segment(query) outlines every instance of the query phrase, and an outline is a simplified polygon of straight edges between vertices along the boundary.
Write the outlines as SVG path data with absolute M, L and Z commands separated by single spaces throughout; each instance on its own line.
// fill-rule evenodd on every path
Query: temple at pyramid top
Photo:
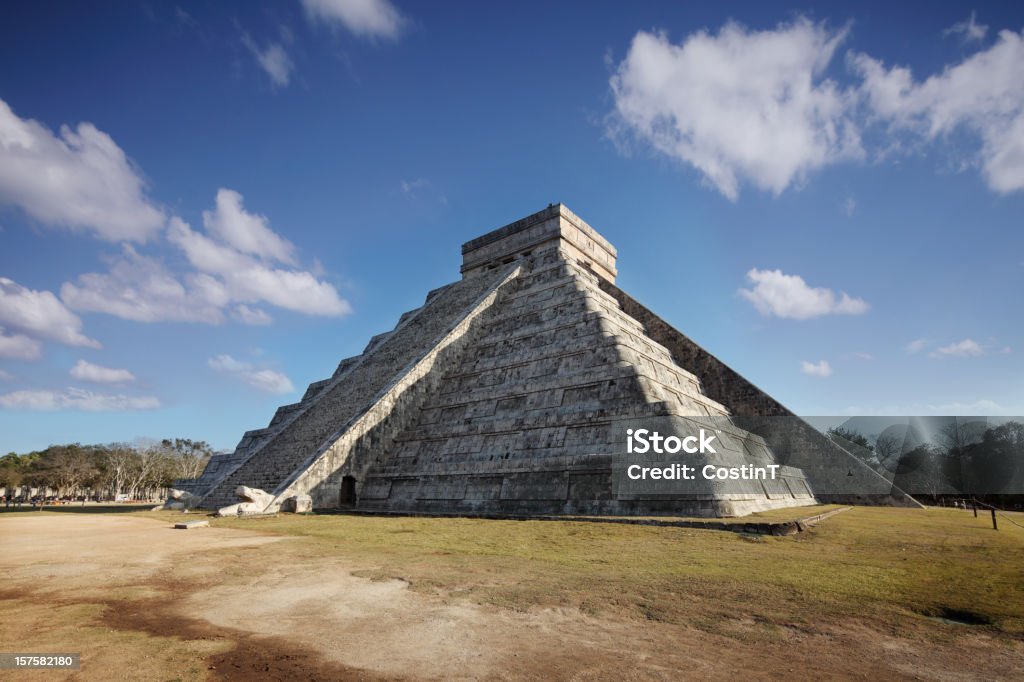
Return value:
M 578 216 L 562 204 L 553 204 L 538 212 L 464 243 L 462 247 L 463 261 L 461 271 L 464 277 L 470 277 L 528 257 L 539 248 L 560 240 L 564 252 L 577 262 L 613 284 L 617 275 L 616 264 L 617 252 L 614 246 Z

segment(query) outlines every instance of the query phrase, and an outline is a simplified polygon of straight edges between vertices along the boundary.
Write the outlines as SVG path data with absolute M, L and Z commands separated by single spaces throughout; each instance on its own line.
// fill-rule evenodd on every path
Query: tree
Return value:
M 83 448 L 79 443 L 69 445 L 49 446 L 32 465 L 32 476 L 37 484 L 55 489 L 59 496 L 73 495 L 95 480 L 99 473 L 99 468 L 89 448 Z
M 134 498 L 151 497 L 160 489 L 169 487 L 174 479 L 199 477 L 213 451 L 205 441 L 182 438 L 173 438 L 160 441 L 140 441 L 136 444 L 114 443 L 105 446 L 80 444 L 52 445 L 44 450 L 23 454 L 11 453 L 0 458 L 0 487 L 8 489 L 26 485 L 55 489 L 62 496 L 81 494 L 88 487 L 104 487 L 112 497 L 125 493 Z
M 137 451 L 126 443 L 114 443 L 106 447 L 103 459 L 103 480 L 115 498 L 120 494 L 128 491 L 128 486 L 132 476 L 132 472 L 137 468 Z
M 833 440 L 840 439 L 847 441 L 873 452 L 873 446 L 866 437 L 858 432 L 841 427 L 830 428 L 826 431 L 827 435 Z
M 181 438 L 165 439 L 160 444 L 171 456 L 172 461 L 171 472 L 171 480 L 167 481 L 167 486 L 175 479 L 193 479 L 198 478 L 212 454 L 212 448 L 207 442 Z
M 965 482 L 972 492 L 980 494 L 990 494 L 1015 491 L 1006 489 L 1015 479 L 1019 480 L 1019 472 L 1024 466 L 1024 424 L 1016 421 L 1009 421 L 999 426 L 990 428 L 985 431 L 980 443 L 971 444 L 964 448 L 966 460 Z
M 947 452 L 928 443 L 922 443 L 915 448 L 900 454 L 894 484 L 908 493 L 934 496 L 956 492 L 947 476 L 948 466 L 948 456 Z
M 142 449 L 136 450 L 135 466 L 129 470 L 128 488 L 129 496 L 133 499 L 139 499 L 143 497 L 143 492 L 155 487 L 154 482 L 164 460 L 165 454 L 159 446 L 153 446 Z
M 0 487 L 5 488 L 5 494 L 10 496 L 13 490 L 21 485 L 24 479 L 24 472 L 17 462 L 17 455 L 8 455 L 0 459 Z
M 872 443 L 863 435 L 858 432 L 841 427 L 832 427 L 825 432 L 831 440 L 873 469 L 877 469 L 879 462 L 873 451 Z
M 879 461 L 880 465 L 891 472 L 896 470 L 903 447 L 903 439 L 887 433 L 883 433 L 875 438 L 874 452 Z
M 962 423 L 959 417 L 938 430 L 934 437 L 937 445 L 950 451 L 963 449 L 970 445 L 981 442 L 986 432 L 987 425 L 984 421 L 978 420 Z

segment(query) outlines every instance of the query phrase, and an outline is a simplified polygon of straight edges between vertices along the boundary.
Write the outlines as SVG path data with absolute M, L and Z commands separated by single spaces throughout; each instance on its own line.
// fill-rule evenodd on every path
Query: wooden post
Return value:
M 995 509 L 991 509 L 991 515 L 993 527 L 994 530 L 998 530 L 996 515 L 996 511 Z
M 977 510 L 977 504 L 976 500 L 972 498 L 972 504 L 974 516 L 976 519 L 978 515 Z

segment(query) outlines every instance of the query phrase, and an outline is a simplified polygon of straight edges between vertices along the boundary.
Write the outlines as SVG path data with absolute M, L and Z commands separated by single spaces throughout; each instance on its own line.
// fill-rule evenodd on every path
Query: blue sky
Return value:
M 277 405 L 289 402 L 421 302 L 428 290 L 458 278 L 461 242 L 561 200 L 619 247 L 619 285 L 777 398 L 802 414 L 1019 414 L 1023 412 L 1024 138 L 1024 9 L 1012 3 L 964 4 L 837 3 L 830 5 L 647 3 L 407 3 L 400 0 L 298 0 L 272 3 L 23 3 L 0 12 L 0 451 L 22 451 L 66 441 L 97 442 L 180 436 L 231 449 L 244 430 L 264 426 Z

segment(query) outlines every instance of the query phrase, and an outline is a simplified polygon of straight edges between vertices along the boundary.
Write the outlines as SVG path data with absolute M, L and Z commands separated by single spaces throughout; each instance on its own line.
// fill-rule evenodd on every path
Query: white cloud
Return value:
M 906 352 L 909 354 L 914 354 L 919 352 L 925 348 L 930 343 L 929 340 L 923 338 L 919 338 L 908 343 L 905 347 Z
M 283 308 L 312 315 L 339 316 L 350 312 L 351 308 L 347 301 L 341 299 L 333 286 L 314 277 L 310 272 L 275 268 L 233 249 L 191 229 L 184 221 L 174 218 L 169 223 L 168 240 L 183 250 L 190 263 L 200 271 L 215 277 L 224 284 L 232 300 L 247 303 L 265 302 Z
M 0 355 L 30 359 L 38 356 L 38 340 L 48 340 L 71 346 L 100 348 L 100 343 L 82 334 L 82 323 L 80 318 L 72 312 L 51 292 L 28 289 L 7 278 L 0 277 Z M 14 330 L 14 335 L 5 334 L 6 330 Z
M 242 204 L 243 198 L 241 194 L 229 189 L 222 188 L 217 191 L 215 210 L 203 212 L 203 224 L 210 234 L 218 238 L 226 244 L 243 253 L 291 264 L 295 263 L 295 246 L 270 229 L 268 219 L 264 216 L 247 212 Z
M 76 283 L 66 282 L 61 289 L 61 298 L 70 307 L 76 310 L 106 313 L 124 319 L 145 322 L 173 321 L 219 323 L 225 318 L 221 309 L 230 302 L 230 297 L 223 284 L 208 275 L 196 273 L 186 275 L 183 282 L 157 259 L 138 254 L 132 247 L 125 245 L 121 256 L 113 260 L 108 273 L 87 273 L 80 276 Z
M 283 45 L 276 43 L 270 43 L 265 49 L 261 49 L 249 35 L 243 35 L 242 42 L 251 53 L 259 65 L 265 72 L 271 80 L 272 84 L 277 87 L 286 87 L 289 83 L 294 64 L 288 54 Z
M 133 397 L 120 394 L 105 394 L 74 388 L 70 388 L 62 392 L 47 390 L 23 390 L 0 395 L 0 408 L 52 411 L 66 409 L 89 411 L 118 411 L 152 409 L 160 407 L 160 402 L 156 397 L 150 396 Z
M 870 361 L 874 360 L 874 356 L 866 352 L 856 351 L 851 354 L 854 358 L 865 361 Z
M 235 307 L 232 313 L 232 317 L 245 324 L 256 326 L 267 325 L 272 322 L 272 317 L 261 309 L 242 304 Z
M 920 82 L 916 81 L 909 68 L 897 66 L 888 69 L 878 60 L 864 54 L 852 55 L 851 63 L 863 79 L 862 92 L 871 111 L 893 129 L 908 131 L 930 141 L 949 135 L 959 128 L 969 131 L 980 137 L 981 145 L 977 158 L 989 187 L 995 192 L 1006 193 L 1024 189 L 1024 77 L 1024 33 L 1000 31 L 997 42 L 987 50 L 980 51 Z
M 294 386 L 288 377 L 282 373 L 267 369 L 254 368 L 250 363 L 239 361 L 227 354 L 222 354 L 209 359 L 207 364 L 215 371 L 235 376 L 254 388 L 263 392 L 277 394 L 290 393 L 294 391 Z
M 841 209 L 844 215 L 848 217 L 852 217 L 855 212 L 857 204 L 855 199 L 851 197 L 846 197 L 843 201 L 841 205 Z
M 822 360 L 816 363 L 805 361 L 801 361 L 801 371 L 805 374 L 824 378 L 833 375 L 833 369 L 827 361 Z
M 0 99 L 0 204 L 14 205 L 43 224 L 90 232 L 102 239 L 110 241 L 125 240 L 143 242 L 154 236 L 164 223 L 164 215 L 144 194 L 145 183 L 137 170 L 113 139 L 90 123 L 82 122 L 74 129 L 66 125 L 61 127 L 59 137 L 37 121 L 19 118 L 4 101 Z
M 987 34 L 988 26 L 976 23 L 976 12 L 972 11 L 968 19 L 957 23 L 942 32 L 944 36 L 955 35 L 960 35 L 963 42 L 974 42 L 983 40 Z
M 132 247 L 125 245 L 121 256 L 113 260 L 108 273 L 88 273 L 62 286 L 61 297 L 72 308 L 106 313 L 127 319 L 150 322 L 160 321 L 223 322 L 228 306 L 230 316 L 246 324 L 268 324 L 271 320 L 270 315 L 253 304 L 264 303 L 310 315 L 341 316 L 351 312 L 351 308 L 334 287 L 308 271 L 275 267 L 269 261 L 294 261 L 294 247 L 271 230 L 265 217 L 245 212 L 239 193 L 223 189 L 218 192 L 216 209 L 203 213 L 209 235 L 195 231 L 177 216 L 169 219 L 167 240 L 183 252 L 195 271 L 177 275 L 156 259 L 139 254 Z
M 41 343 L 26 336 L 18 334 L 8 335 L 4 333 L 2 328 L 0 328 L 0 358 L 11 359 L 34 360 L 39 358 L 41 354 Z
M 306 12 L 311 20 L 320 21 L 333 26 L 342 26 L 354 34 L 361 37 L 396 39 L 400 34 L 407 23 L 406 19 L 389 0 L 301 0 Z
M 637 138 L 661 154 L 697 168 L 706 183 L 735 201 L 744 182 L 777 195 L 817 170 L 842 160 L 884 159 L 902 151 L 921 147 L 913 142 L 944 143 L 959 167 L 979 166 L 990 189 L 1003 194 L 1024 189 L 1024 59 L 1024 31 L 1001 30 L 995 43 L 943 68 L 941 72 L 918 82 L 906 66 L 887 67 L 866 53 L 846 53 L 855 81 L 843 88 L 824 75 L 846 33 L 800 18 L 771 30 L 753 31 L 730 21 L 715 34 L 704 30 L 692 33 L 676 44 L 663 33 L 639 31 L 610 79 L 615 108 L 608 118 L 608 132 L 617 143 Z M 975 43 L 985 38 L 987 27 L 977 23 L 973 15 L 945 32 Z M 961 144 L 949 141 L 951 133 L 965 131 L 981 143 L 965 157 Z M 865 150 L 862 133 L 881 127 L 885 132 L 882 147 Z
M 129 370 L 110 368 L 94 364 L 81 358 L 70 370 L 70 375 L 75 379 L 92 383 L 111 384 L 121 384 L 135 381 L 135 377 Z
M 705 181 L 733 201 L 738 197 L 742 180 L 777 195 L 812 171 L 845 158 L 859 158 L 862 154 L 859 131 L 846 114 L 853 96 L 822 75 L 848 31 L 831 32 L 824 26 L 801 18 L 772 30 L 751 31 L 736 23 L 727 23 L 716 36 L 701 30 L 676 45 L 661 33 L 638 32 L 610 82 L 616 107 L 610 131 L 616 137 L 627 131 L 669 157 L 691 165 L 701 172 Z
M 4 370 L 0 370 L 0 380 L 7 381 L 13 379 L 12 375 Z
M 754 285 L 752 289 L 740 289 L 738 293 L 753 304 L 761 315 L 797 319 L 806 319 L 831 314 L 847 314 L 854 315 L 866 313 L 870 306 L 864 299 L 851 297 L 844 292 L 840 292 L 838 298 L 832 290 L 825 288 L 811 288 L 799 275 L 788 275 L 778 270 L 759 270 L 755 268 L 748 271 L 747 278 Z
M 208 359 L 208 365 L 213 369 L 219 372 L 235 373 L 252 369 L 250 364 L 237 360 L 228 354 L 222 354 Z
M 984 354 L 984 350 L 981 345 L 972 339 L 969 338 L 952 344 L 938 348 L 934 352 L 929 353 L 929 357 L 935 358 L 952 357 L 976 357 Z

